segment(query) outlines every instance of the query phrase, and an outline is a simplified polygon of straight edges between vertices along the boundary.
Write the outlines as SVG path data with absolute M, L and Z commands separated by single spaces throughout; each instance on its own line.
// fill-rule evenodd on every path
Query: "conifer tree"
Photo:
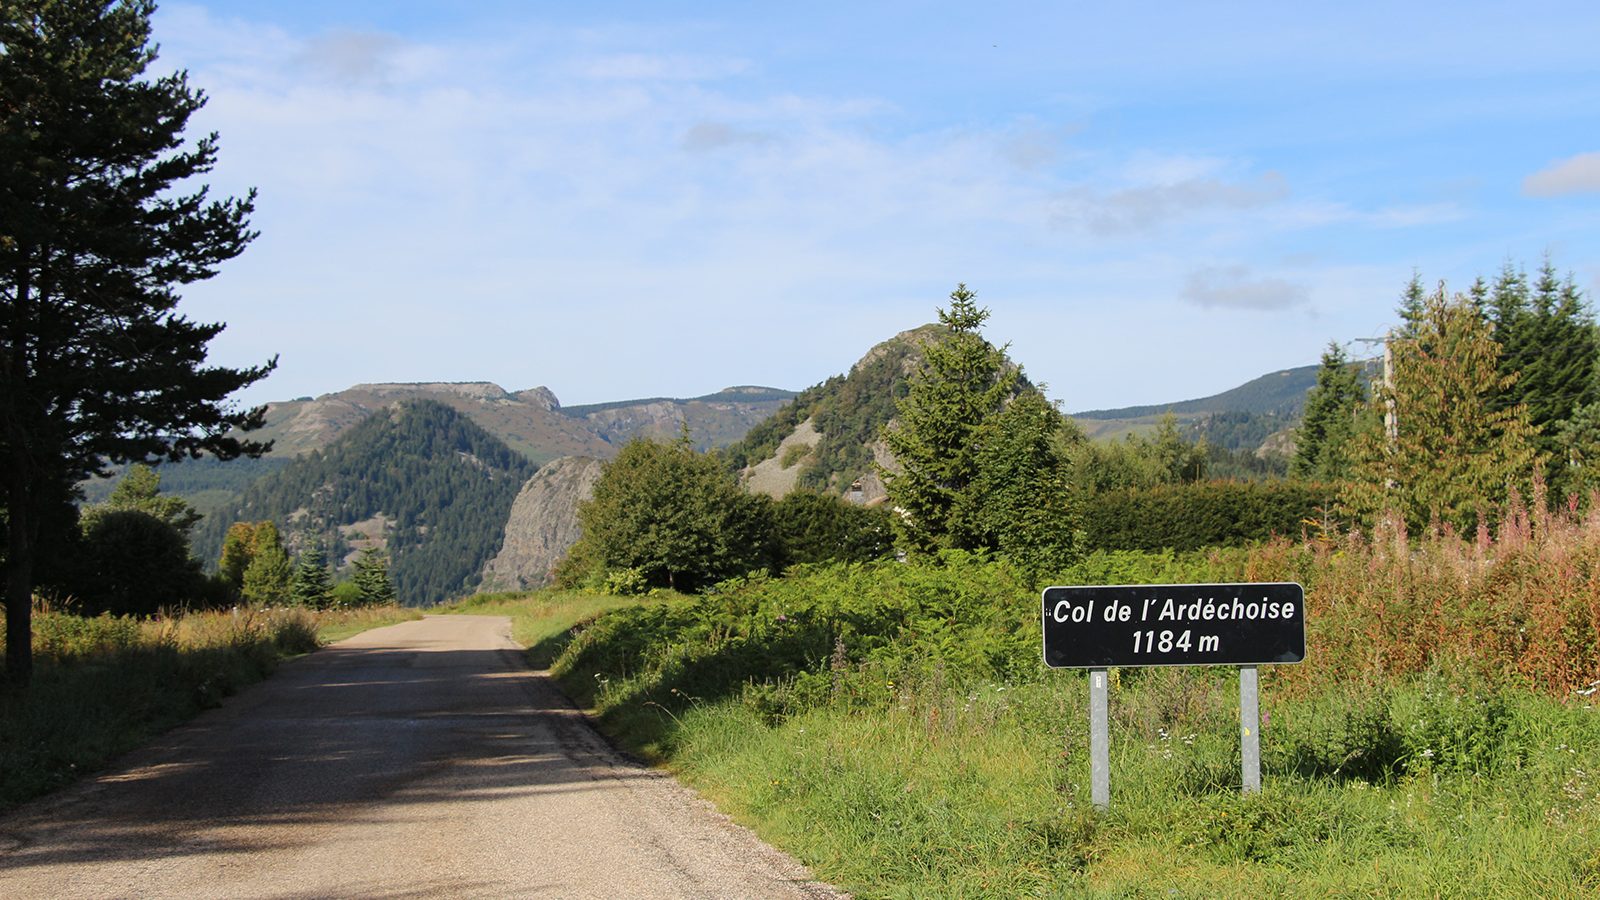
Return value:
M 365 549 L 355 562 L 352 580 L 358 591 L 358 605 L 365 607 L 387 605 L 396 602 L 396 591 L 390 579 L 388 558 L 384 552 L 373 547 Z
M 317 610 L 326 609 L 332 604 L 332 575 L 327 566 L 326 556 L 320 544 L 313 543 L 301 556 L 294 570 L 289 589 L 290 602 L 295 605 Z
M 1025 390 L 980 428 L 975 453 L 976 471 L 969 490 L 959 495 L 952 511 L 952 532 L 961 546 L 994 548 L 1025 570 L 1036 576 L 1062 572 L 1077 558 L 1084 541 L 1081 508 L 1073 490 L 1072 467 L 1065 444 L 1059 439 L 1064 417 L 1039 390 Z
M 979 307 L 965 284 L 959 284 L 950 296 L 949 308 L 938 310 L 939 321 L 948 333 L 927 347 L 922 368 L 911 380 L 908 393 L 898 404 L 897 422 L 882 434 L 900 469 L 884 471 L 889 500 L 899 513 L 898 527 L 908 549 L 920 552 L 967 545 L 971 537 L 952 522 L 952 513 L 978 473 L 977 442 L 979 430 L 1000 411 L 1017 386 L 1022 372 L 1007 363 L 1003 348 L 993 347 L 979 332 L 990 311 Z
M 186 539 L 194 526 L 203 517 L 182 497 L 160 495 L 160 474 L 152 467 L 137 462 L 128 468 L 106 501 L 105 508 L 119 510 L 138 510 L 147 513 L 177 529 Z
M 1402 293 L 1397 312 L 1401 320 L 1399 335 L 1404 338 L 1415 338 L 1426 313 L 1427 292 L 1423 285 L 1420 273 L 1414 271 L 1413 276 Z
M 1592 314 L 1571 277 L 1562 282 L 1548 257 L 1530 286 L 1528 275 L 1507 263 L 1493 286 L 1488 307 L 1495 339 L 1500 346 L 1500 374 L 1516 378 L 1496 400 L 1496 408 L 1504 409 L 1520 404 L 1527 406 L 1529 420 L 1536 431 L 1535 448 L 1548 460 L 1552 499 L 1558 501 L 1578 487 L 1571 477 L 1572 462 L 1568 458 L 1570 436 L 1577 433 L 1565 426 L 1580 408 L 1600 401 L 1597 362 L 1600 358 L 1600 338 Z
M 25 684 L 32 674 L 31 615 L 36 563 L 67 535 L 43 531 L 75 484 L 117 462 L 180 458 L 210 452 L 224 458 L 263 452 L 266 446 L 238 440 L 236 431 L 261 425 L 265 408 L 240 412 L 226 401 L 231 393 L 266 376 L 273 363 L 243 370 L 205 365 L 207 344 L 224 326 L 194 322 L 176 312 L 180 286 L 208 279 L 255 236 L 247 224 L 254 198 L 212 200 L 198 180 L 212 168 L 218 151 L 215 134 L 187 144 L 184 129 L 206 100 L 180 73 L 150 80 L 144 75 L 155 57 L 149 0 L 11 0 L 0 4 L 0 460 L 0 500 L 7 512 L 5 545 L 6 670 L 13 683 Z
M 1290 475 L 1299 478 L 1330 483 L 1344 480 L 1350 473 L 1350 444 L 1356 432 L 1357 418 L 1367 396 L 1357 370 L 1349 361 L 1342 347 L 1336 343 L 1331 343 L 1322 356 L 1315 386 L 1308 393 L 1302 423 L 1295 433 L 1295 454 L 1290 466 Z

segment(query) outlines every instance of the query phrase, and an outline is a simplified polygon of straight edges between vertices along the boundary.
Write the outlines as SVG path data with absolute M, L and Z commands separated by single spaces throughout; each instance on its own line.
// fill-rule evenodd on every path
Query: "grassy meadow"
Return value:
M 517 634 L 623 746 L 674 770 L 731 814 L 806 862 L 820 876 L 866 897 L 1105 896 L 1566 897 L 1600 893 L 1600 715 L 1594 707 L 1600 663 L 1600 519 L 1514 513 L 1497 533 L 1408 535 L 1401 529 L 1191 554 L 1097 554 L 1045 581 L 1082 584 L 1295 580 L 1308 589 L 1308 661 L 1262 669 L 1263 792 L 1240 795 L 1236 672 L 1226 668 L 1121 669 L 1112 672 L 1112 806 L 1102 814 L 1089 805 L 1087 682 L 1081 671 L 1046 671 L 1040 661 L 1037 582 L 998 562 L 956 552 L 926 563 L 813 568 L 726 583 L 703 596 L 600 597 L 545 593 L 483 601 L 483 609 L 519 616 Z
M 0 688 L 0 811 L 59 787 L 97 770 L 116 757 L 270 674 L 279 662 L 366 629 L 420 617 L 418 611 L 396 607 L 317 612 L 301 609 L 242 609 L 140 619 L 106 615 L 90 618 L 40 607 L 33 618 L 34 679 L 26 690 Z

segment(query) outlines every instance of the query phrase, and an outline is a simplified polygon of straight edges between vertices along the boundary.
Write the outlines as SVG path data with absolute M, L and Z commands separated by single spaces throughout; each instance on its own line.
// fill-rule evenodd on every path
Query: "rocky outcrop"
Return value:
M 515 590 L 538 587 L 548 583 L 553 569 L 580 536 L 577 513 L 579 503 L 590 498 L 602 467 L 601 460 L 589 457 L 563 457 L 548 463 L 525 483 L 511 507 L 500 552 L 485 566 L 480 591 Z
M 746 488 L 751 492 L 764 494 L 780 500 L 796 488 L 801 470 L 801 464 L 808 458 L 820 439 L 812 418 L 806 418 L 782 441 L 773 456 L 748 469 L 744 474 Z

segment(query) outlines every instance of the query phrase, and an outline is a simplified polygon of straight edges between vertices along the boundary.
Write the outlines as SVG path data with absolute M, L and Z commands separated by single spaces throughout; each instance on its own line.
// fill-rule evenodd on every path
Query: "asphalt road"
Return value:
M 578 898 L 671 897 L 770 898 L 841 896 L 671 779 L 618 756 L 543 675 L 528 671 L 502 617 L 439 616 L 368 632 L 284 666 L 275 676 L 120 760 L 109 772 L 0 817 L 0 897 L 545 897 Z

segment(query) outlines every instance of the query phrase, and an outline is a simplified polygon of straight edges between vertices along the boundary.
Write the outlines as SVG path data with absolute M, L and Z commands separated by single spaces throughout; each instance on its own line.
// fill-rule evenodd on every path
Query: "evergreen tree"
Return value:
M 1176 416 L 1169 411 L 1161 417 L 1151 449 L 1164 474 L 1164 482 L 1172 484 L 1186 484 L 1199 482 L 1205 478 L 1209 454 L 1204 439 L 1191 443 L 1184 440 L 1178 429 Z
M 1557 439 L 1564 494 L 1587 497 L 1600 489 L 1600 403 L 1591 403 L 1578 408 L 1560 427 Z
M 327 565 L 326 556 L 320 544 L 313 544 L 301 556 L 292 576 L 289 592 L 290 602 L 297 606 L 319 610 L 329 608 L 332 600 L 332 575 Z
M 242 598 L 246 603 L 256 606 L 273 606 L 288 603 L 292 566 L 275 525 L 270 522 L 262 522 L 257 527 L 253 536 L 250 561 L 242 576 Z
M 1350 443 L 1356 432 L 1357 418 L 1366 398 L 1357 368 L 1350 363 L 1340 345 L 1331 343 L 1322 356 L 1316 384 L 1308 393 L 1302 422 L 1295 435 L 1295 454 L 1290 467 L 1290 474 L 1297 478 L 1330 483 L 1344 480 L 1350 473 Z
M 923 365 L 898 405 L 898 422 L 882 433 L 899 469 L 884 472 L 890 502 L 900 514 L 899 527 L 908 549 L 925 553 L 943 547 L 960 547 L 969 537 L 953 530 L 952 513 L 978 472 L 976 452 L 979 429 L 999 412 L 1018 385 L 1022 373 L 1007 363 L 1003 348 L 994 348 L 979 332 L 990 311 L 977 306 L 974 293 L 958 283 L 947 309 L 940 309 L 937 316 L 948 333 L 927 347 Z
M 362 552 L 355 562 L 352 580 L 358 592 L 358 604 L 363 607 L 389 605 L 396 602 L 396 591 L 390 579 L 388 558 L 384 552 L 376 548 L 368 548 Z
M 1427 293 L 1423 285 L 1420 273 L 1414 271 L 1413 276 L 1402 293 L 1397 312 L 1401 320 L 1398 336 L 1408 339 L 1416 338 L 1426 313 L 1426 305 Z
M 1499 373 L 1516 378 L 1495 402 L 1500 410 L 1524 404 L 1536 433 L 1534 442 L 1541 455 L 1550 461 L 1551 500 L 1559 501 L 1569 492 L 1580 490 L 1571 469 L 1575 463 L 1567 458 L 1567 423 L 1581 407 L 1600 401 L 1597 362 L 1600 358 L 1600 338 L 1592 314 L 1571 277 L 1562 282 L 1548 257 L 1530 287 L 1528 275 L 1507 263 L 1493 287 L 1488 307 L 1496 341 L 1500 346 Z
M 1391 384 L 1375 389 L 1371 409 L 1377 418 L 1391 402 L 1397 420 L 1393 437 L 1380 429 L 1364 430 L 1354 446 L 1356 478 L 1345 484 L 1341 499 L 1346 509 L 1370 521 L 1387 508 L 1399 512 L 1414 527 L 1437 521 L 1465 528 L 1503 504 L 1512 486 L 1528 484 L 1537 456 L 1525 406 L 1495 409 L 1495 402 L 1516 380 L 1498 371 L 1499 346 L 1468 297 L 1447 298 L 1442 285 L 1427 300 L 1413 337 L 1397 337 L 1389 342 L 1392 355 Z
M 137 510 L 145 512 L 172 526 L 187 538 L 194 526 L 203 517 L 189 503 L 180 497 L 160 495 L 161 476 L 154 468 L 137 462 L 128 468 L 107 499 L 105 508 L 115 510 Z
M 1079 554 L 1083 539 L 1080 505 L 1072 490 L 1071 464 L 1056 436 L 1064 423 L 1061 413 L 1037 390 L 1023 391 L 979 430 L 975 455 L 976 471 L 969 490 L 960 495 L 952 512 L 953 531 L 965 546 L 994 548 L 1036 576 L 1065 570 Z
M 206 102 L 181 73 L 153 80 L 143 77 L 156 54 L 150 40 L 150 0 L 12 0 L 0 4 L 0 460 L 0 488 L 7 513 L 5 563 L 6 669 L 14 683 L 27 683 L 32 672 L 31 617 L 36 560 L 50 556 L 49 543 L 68 537 L 41 531 L 76 484 L 112 463 L 192 456 L 208 451 L 226 459 L 267 449 L 229 435 L 261 424 L 264 408 L 241 413 L 225 401 L 231 393 L 264 377 L 272 365 L 241 369 L 205 366 L 206 346 L 223 326 L 193 322 L 175 312 L 181 286 L 209 278 L 255 236 L 247 227 L 253 199 L 213 201 L 196 179 L 212 169 L 218 148 L 214 134 L 187 146 L 182 136 L 191 115 Z

